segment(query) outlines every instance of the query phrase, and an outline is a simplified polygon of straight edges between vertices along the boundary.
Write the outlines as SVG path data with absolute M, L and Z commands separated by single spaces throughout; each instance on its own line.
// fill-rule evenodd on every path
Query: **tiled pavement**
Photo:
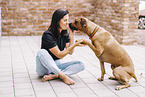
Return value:
M 65 84 L 61 81 L 59 79 L 45 82 L 42 82 L 40 78 L 37 75 L 35 71 L 35 60 L 36 54 L 40 47 L 40 41 L 41 37 L 39 36 L 2 36 L 4 37 L 0 37 L 0 97 L 145 97 L 145 46 L 135 45 L 123 46 L 129 54 L 131 57 L 135 65 L 135 69 L 137 77 L 139 77 L 140 73 L 143 73 L 143 77 L 141 78 L 139 82 L 136 83 L 133 78 L 130 81 L 131 87 L 118 91 L 114 90 L 117 85 L 120 85 L 119 82 L 107 79 L 111 74 L 112 76 L 112 71 L 110 68 L 110 64 L 105 64 L 106 71 L 107 73 L 105 76 L 105 80 L 101 82 L 97 81 L 97 78 L 100 77 L 100 67 L 98 59 L 97 59 L 92 51 L 88 46 L 82 47 L 76 47 L 74 52 L 73 55 L 67 55 L 62 61 L 80 60 L 84 62 L 85 64 L 86 69 L 84 71 L 70 77 L 77 82 L 73 85 L 67 85 Z M 81 36 L 77 35 L 76 39 L 80 38 L 84 38 L 88 39 L 88 37 L 86 36 Z

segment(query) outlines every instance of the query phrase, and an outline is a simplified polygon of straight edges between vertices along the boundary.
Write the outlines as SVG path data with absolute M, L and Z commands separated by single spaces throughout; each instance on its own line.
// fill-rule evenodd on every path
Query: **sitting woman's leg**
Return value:
M 67 75 L 72 75 L 84 70 L 85 68 L 84 63 L 80 61 L 69 61 L 71 62 L 61 63 L 63 64 L 58 64 L 58 62 L 56 63 L 59 69 L 61 69 L 62 72 Z
M 60 71 L 60 69 L 59 69 L 50 55 L 45 49 L 42 49 L 38 51 L 36 59 L 36 71 L 39 76 L 43 76 L 52 72 L 56 75 L 58 75 L 58 74 Z
M 50 55 L 46 50 L 42 49 L 38 51 L 36 59 L 36 71 L 39 76 L 43 76 L 42 81 L 45 81 L 57 78 L 59 77 L 60 78 L 67 84 L 74 84 L 75 82 L 64 74 L 65 73 L 62 73 L 60 69 L 59 69 L 54 61 Z M 55 74 L 50 74 L 51 72 Z

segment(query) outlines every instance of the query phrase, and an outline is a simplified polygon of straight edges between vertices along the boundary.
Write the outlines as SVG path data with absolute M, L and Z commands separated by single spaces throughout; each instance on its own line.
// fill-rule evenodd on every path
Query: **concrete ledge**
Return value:
M 137 39 L 137 44 L 142 45 L 144 45 L 145 47 L 145 29 L 138 29 L 136 30 L 138 34 Z
M 0 37 L 1 35 L 1 6 L 0 8 Z

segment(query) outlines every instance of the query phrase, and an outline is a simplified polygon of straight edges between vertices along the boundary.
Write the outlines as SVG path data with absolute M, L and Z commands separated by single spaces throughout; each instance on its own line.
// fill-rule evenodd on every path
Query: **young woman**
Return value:
M 74 39 L 75 31 L 70 29 L 68 24 L 69 22 L 69 13 L 67 10 L 63 9 L 57 9 L 53 14 L 51 24 L 49 28 L 43 33 L 42 38 L 41 49 L 37 52 L 36 63 L 36 71 L 38 75 L 42 77 L 42 81 L 46 81 L 58 78 L 62 79 L 63 82 L 67 84 L 73 84 L 76 82 L 67 76 L 75 74 L 81 71 L 85 68 L 83 63 L 79 61 L 73 61 L 65 63 L 62 63 L 61 60 L 64 57 L 68 54 L 72 54 L 73 52 L 74 47 L 79 46 L 80 46 L 82 41 L 81 40 L 75 43 L 74 44 Z

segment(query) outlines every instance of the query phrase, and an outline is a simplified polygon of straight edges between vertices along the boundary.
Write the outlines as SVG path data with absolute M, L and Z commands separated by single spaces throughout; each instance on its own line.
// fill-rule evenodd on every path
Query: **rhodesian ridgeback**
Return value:
M 75 22 L 71 24 L 71 27 L 73 27 L 85 33 L 90 37 L 91 41 L 90 43 L 88 40 L 83 40 L 83 42 L 81 43 L 88 45 L 94 52 L 98 58 L 100 62 L 101 72 L 101 77 L 97 79 L 100 81 L 103 81 L 104 79 L 105 70 L 104 66 L 104 62 L 110 63 L 111 65 L 112 71 L 113 69 L 113 74 L 114 76 L 108 78 L 111 79 L 118 80 L 122 82 L 123 84 L 116 87 L 115 89 L 118 90 L 125 88 L 130 87 L 129 80 L 133 77 L 136 81 L 136 82 L 138 81 L 136 76 L 134 72 L 135 72 L 134 67 L 134 65 L 130 57 L 123 47 L 119 44 L 111 34 L 111 33 L 107 31 L 103 28 L 87 19 L 87 18 L 82 17 L 80 18 L 75 20 Z

